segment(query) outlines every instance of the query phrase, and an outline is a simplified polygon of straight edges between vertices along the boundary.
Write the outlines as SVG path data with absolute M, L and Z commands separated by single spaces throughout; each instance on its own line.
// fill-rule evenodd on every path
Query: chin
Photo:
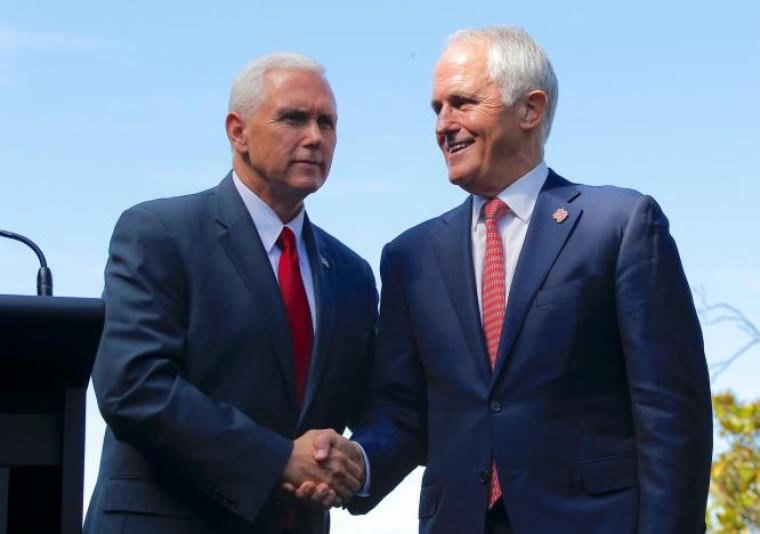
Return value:
M 470 186 L 472 182 L 472 177 L 468 175 L 456 174 L 450 172 L 448 177 L 451 184 L 455 185 L 463 189 L 468 192 L 470 192 Z
M 297 189 L 301 191 L 306 194 L 310 194 L 316 192 L 324 184 L 325 180 L 324 178 L 304 177 L 304 179 L 300 180 L 294 185 L 294 189 Z

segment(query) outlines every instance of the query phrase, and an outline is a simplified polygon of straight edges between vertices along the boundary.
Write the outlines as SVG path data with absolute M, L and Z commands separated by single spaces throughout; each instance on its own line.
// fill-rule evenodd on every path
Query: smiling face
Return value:
M 518 119 L 519 103 L 509 106 L 504 104 L 500 89 L 489 77 L 486 67 L 487 43 L 454 43 L 443 53 L 434 71 L 432 105 L 437 116 L 436 127 L 436 139 L 446 161 L 450 181 L 471 193 L 486 196 L 494 196 L 521 175 L 517 169 L 522 167 L 521 151 L 526 140 Z
M 282 210 L 298 212 L 304 198 L 321 187 L 329 171 L 336 142 L 336 129 L 337 115 L 332 91 L 323 76 L 317 72 L 309 71 L 273 69 L 266 74 L 266 93 L 258 109 L 246 117 L 236 111 L 227 116 L 227 131 L 236 154 L 235 169 L 242 181 L 283 218 Z

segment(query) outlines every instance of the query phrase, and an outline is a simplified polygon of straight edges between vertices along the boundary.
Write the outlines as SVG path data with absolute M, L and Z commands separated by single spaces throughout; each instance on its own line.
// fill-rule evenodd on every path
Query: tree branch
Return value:
M 760 330 L 739 310 L 733 306 L 723 302 L 711 304 L 706 297 L 706 293 L 703 287 L 691 288 L 698 300 L 696 311 L 703 325 L 710 326 L 722 323 L 732 323 L 749 337 L 747 343 L 726 358 L 710 364 L 709 368 L 712 382 L 741 356 L 754 346 L 760 344 Z

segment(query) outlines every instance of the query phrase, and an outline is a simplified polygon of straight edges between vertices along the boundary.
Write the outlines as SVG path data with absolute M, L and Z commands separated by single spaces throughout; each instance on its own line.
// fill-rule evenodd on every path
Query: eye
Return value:
M 451 99 L 451 104 L 453 108 L 458 109 L 466 109 L 472 105 L 476 103 L 474 99 L 468 97 L 460 96 L 453 96 Z
M 295 125 L 301 125 L 306 123 L 309 119 L 309 114 L 305 112 L 301 111 L 293 110 L 284 111 L 280 116 L 279 119 L 284 122 Z
M 442 106 L 440 102 L 435 101 L 431 103 L 431 105 L 432 109 L 436 116 L 439 115 L 442 108 Z
M 334 118 L 328 115 L 318 115 L 317 122 L 320 128 L 325 129 L 329 129 L 331 130 L 335 128 L 335 122 Z

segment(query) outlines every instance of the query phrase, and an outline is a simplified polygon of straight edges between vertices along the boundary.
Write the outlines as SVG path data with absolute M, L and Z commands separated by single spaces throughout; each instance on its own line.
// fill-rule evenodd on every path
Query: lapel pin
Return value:
M 564 222 L 568 215 L 568 213 L 565 209 L 561 208 L 558 208 L 552 215 L 552 217 L 556 223 L 560 224 Z
M 321 263 L 324 267 L 328 269 L 330 268 L 330 264 L 326 258 L 322 256 L 320 256 Z

